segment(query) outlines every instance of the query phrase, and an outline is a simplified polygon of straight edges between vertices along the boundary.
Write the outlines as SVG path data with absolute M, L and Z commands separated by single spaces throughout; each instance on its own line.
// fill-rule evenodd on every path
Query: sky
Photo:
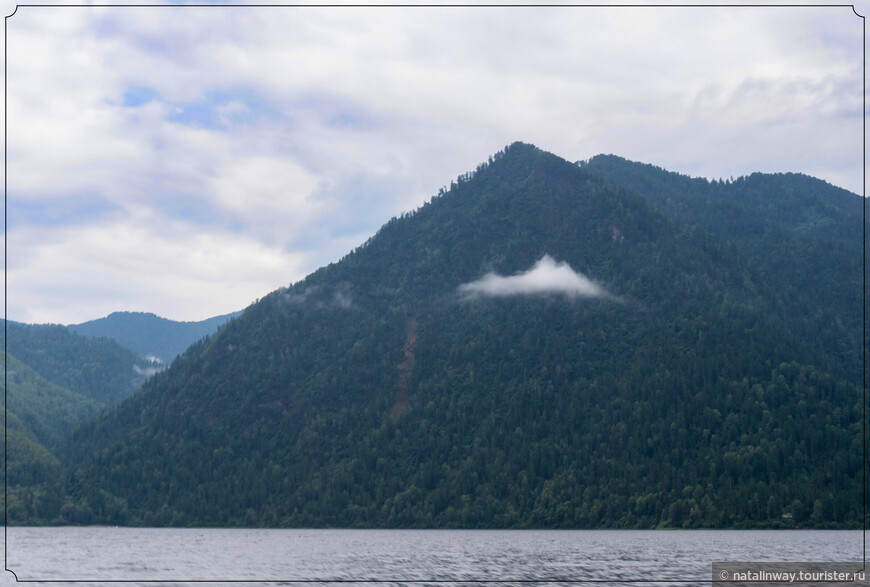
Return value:
M 198 320 L 239 310 L 279 287 L 286 287 L 364 243 L 386 221 L 421 205 L 456 178 L 514 141 L 528 142 L 573 162 L 607 152 L 693 176 L 729 178 L 756 172 L 803 172 L 863 195 L 862 74 L 863 22 L 850 7 L 496 7 L 230 6 L 222 5 L 37 7 L 7 4 L 6 18 L 6 314 L 11 321 L 74 324 L 119 311 L 147 311 L 175 320 Z

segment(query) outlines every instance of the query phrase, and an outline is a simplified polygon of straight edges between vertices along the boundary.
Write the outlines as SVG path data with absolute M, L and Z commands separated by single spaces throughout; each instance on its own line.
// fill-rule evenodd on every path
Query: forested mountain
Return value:
M 9 322 L 3 332 L 8 338 L 4 382 L 8 427 L 0 443 L 0 454 L 4 454 L 5 442 L 9 443 L 9 460 L 0 477 L 8 470 L 8 509 L 11 522 L 57 518 L 61 502 L 63 470 L 56 452 L 71 430 L 85 419 L 93 417 L 102 409 L 127 397 L 152 374 L 163 368 L 160 364 L 141 357 L 115 340 L 106 337 L 112 334 L 122 338 L 139 335 L 151 337 L 146 348 L 177 348 L 214 331 L 231 316 L 219 317 L 197 323 L 176 323 L 149 315 L 119 314 L 84 325 L 92 336 L 82 336 L 60 325 L 33 325 Z M 136 328 L 143 323 L 153 328 Z M 23 357 L 26 363 L 17 359 L 15 355 Z
M 386 223 L 365 245 L 300 282 L 265 296 L 212 336 L 197 343 L 125 401 L 75 431 L 62 455 L 68 474 L 59 512 L 35 521 L 110 524 L 419 527 L 860 527 L 862 465 L 860 352 L 847 347 L 862 334 L 854 331 L 853 300 L 862 296 L 860 260 L 822 303 L 831 307 L 810 306 L 793 267 L 761 262 L 750 238 L 704 226 L 700 211 L 680 217 L 636 190 L 528 145 L 516 143 L 458 180 L 417 211 Z M 814 245 L 802 251 L 811 267 L 825 267 L 830 250 L 860 251 L 835 227 L 836 239 L 810 230 Z M 821 206 L 820 224 L 855 222 L 849 211 L 841 218 Z M 809 239 L 791 220 L 770 212 L 785 233 Z M 692 207 L 692 191 L 676 185 L 671 191 Z M 791 259 L 771 241 L 764 241 L 774 258 Z M 843 194 L 820 188 L 812 197 L 837 199 Z
M 76 335 L 57 325 L 30 325 L 8 322 L 4 330 L 8 343 L 3 357 L 5 377 L 2 384 L 5 394 L 6 415 L 0 453 L 10 456 L 0 476 L 8 472 L 8 509 L 11 521 L 39 518 L 58 515 L 63 471 L 57 456 L 59 448 L 72 429 L 85 419 L 95 416 L 101 409 L 130 396 L 153 366 L 116 342 L 106 339 L 91 339 Z M 6 441 L 9 445 L 8 453 L 4 452 Z
M 789 329 L 803 338 L 817 342 L 816 351 L 830 358 L 827 369 L 852 369 L 848 377 L 859 378 L 861 364 L 863 313 L 861 304 L 862 254 L 864 227 L 862 198 L 815 178 L 799 174 L 754 174 L 725 182 L 687 177 L 646 164 L 632 162 L 612 155 L 601 155 L 579 165 L 603 178 L 608 185 L 627 189 L 641 195 L 653 206 L 679 225 L 697 227 L 737 247 L 751 267 L 754 283 L 766 290 L 763 297 L 781 303 L 776 312 L 789 322 Z M 831 328 L 823 325 L 839 322 L 841 327 Z
M 6 350 L 49 382 L 91 399 L 103 405 L 115 404 L 128 396 L 158 368 L 154 363 L 137 355 L 114 340 L 81 336 L 60 325 L 31 325 L 9 321 L 2 336 L 6 336 Z
M 152 313 L 134 312 L 114 312 L 106 317 L 67 327 L 71 330 L 85 336 L 111 338 L 143 357 L 153 357 L 164 363 L 169 363 L 193 343 L 202 338 L 213 333 L 223 324 L 242 312 L 219 316 L 196 322 L 179 322 L 160 317 Z
M 101 404 L 83 395 L 75 393 L 49 382 L 12 356 L 8 354 L 8 363 L 4 362 L 9 390 L 7 398 L 7 417 L 11 429 L 19 429 L 29 437 L 54 450 L 73 427 L 86 418 L 94 415 L 99 411 Z
M 5 394 L 6 410 L 0 442 L 0 454 L 8 454 L 9 459 L 0 475 L 8 471 L 8 507 L 11 519 L 24 519 L 30 514 L 38 517 L 57 513 L 59 486 L 62 475 L 62 469 L 55 453 L 62 440 L 76 424 L 98 412 L 100 403 L 60 387 L 47 381 L 10 355 L 2 358 L 6 376 L 0 384 Z M 46 495 L 52 495 L 55 501 L 43 502 Z M 8 440 L 9 450 L 5 453 L 5 444 Z M 27 510 L 35 504 L 41 504 L 35 509 Z
M 852 250 L 860 250 L 863 240 L 862 217 L 862 201 L 852 193 L 801 173 L 773 174 L 754 173 L 748 176 L 724 181 L 688 177 L 647 164 L 634 162 L 612 155 L 599 155 L 577 165 L 605 179 L 608 185 L 626 188 L 644 197 L 647 201 L 666 215 L 682 224 L 698 226 L 739 243 L 746 248 L 758 247 L 764 239 L 781 238 L 785 234 L 816 240 L 839 243 Z

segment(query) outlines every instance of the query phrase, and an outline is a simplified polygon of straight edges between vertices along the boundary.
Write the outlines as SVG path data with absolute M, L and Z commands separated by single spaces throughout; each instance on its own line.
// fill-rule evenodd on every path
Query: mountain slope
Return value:
M 860 388 L 849 376 L 854 366 L 832 372 L 815 354 L 816 344 L 790 329 L 789 290 L 783 273 L 760 274 L 739 247 L 655 211 L 641 195 L 608 187 L 604 180 L 551 154 L 517 142 L 414 213 L 390 221 L 365 245 L 293 286 L 269 294 L 209 338 L 195 344 L 132 397 L 75 433 L 65 457 L 70 467 L 69 502 L 60 521 L 171 525 L 511 527 L 775 527 L 796 523 L 827 527 L 860 525 Z M 551 293 L 493 296 L 478 293 L 494 284 L 504 290 L 543 284 Z M 540 273 L 547 255 L 583 274 Z M 592 291 L 584 276 L 608 293 L 592 297 L 576 293 Z
M 74 393 L 49 382 L 12 356 L 8 355 L 8 361 L 2 360 L 6 369 L 5 380 L 9 386 L 9 392 L 6 398 L 7 414 L 12 428 L 19 429 L 42 444 L 54 449 L 76 424 L 85 419 L 96 414 L 101 405 L 95 401 L 80 394 Z
M 862 256 L 864 225 L 861 197 L 814 178 L 799 174 L 754 174 L 726 182 L 687 177 L 646 164 L 633 162 L 614 156 L 600 155 L 580 164 L 582 168 L 599 176 L 610 186 L 627 189 L 643 196 L 651 205 L 677 223 L 697 227 L 735 245 L 747 260 L 755 282 L 765 290 L 764 297 L 781 305 L 774 311 L 787 320 L 792 331 L 815 344 L 814 353 L 827 357 L 827 369 L 850 368 L 849 378 L 860 378 L 862 317 Z M 819 329 L 819 325 L 836 325 L 840 327 Z
M 61 465 L 55 454 L 62 440 L 76 424 L 98 412 L 101 404 L 50 383 L 10 355 L 1 358 L 6 375 L 0 383 L 4 393 L 6 410 L 0 441 L 0 452 L 9 457 L 0 473 L 0 482 L 4 482 L 8 473 L 7 493 L 9 521 L 20 522 L 29 519 L 45 519 L 50 515 L 57 515 L 58 497 L 46 500 L 45 495 L 57 495 L 62 474 Z M 9 451 L 5 450 L 8 441 Z
M 160 317 L 150 313 L 134 312 L 114 312 L 106 317 L 67 327 L 80 335 L 95 337 L 109 337 L 143 357 L 153 357 L 164 363 L 169 363 L 189 346 L 198 340 L 213 333 L 222 325 L 232 318 L 240 314 L 240 312 L 219 316 L 196 322 L 179 322 Z
M 59 325 L 29 325 L 8 321 L 5 328 L 6 350 L 49 382 L 105 405 L 116 403 L 130 395 L 155 369 L 155 365 L 114 341 L 104 338 L 90 338 L 78 335 Z
M 0 453 L 6 454 L 5 448 L 8 441 L 8 460 L 0 474 L 0 480 L 8 473 L 7 509 L 10 523 L 42 523 L 57 517 L 61 502 L 61 481 L 64 473 L 57 454 L 72 429 L 84 420 L 95 416 L 101 409 L 130 395 L 155 367 L 113 341 L 106 339 L 91 339 L 77 335 L 58 325 L 31 325 L 8 322 L 3 331 L 8 342 L 2 359 L 4 367 L 3 387 L 6 410 Z M 19 359 L 16 354 L 26 358 L 26 362 Z
M 768 174 L 756 173 L 725 182 L 688 177 L 647 164 L 634 162 L 612 155 L 599 155 L 577 165 L 601 177 L 610 185 L 624 188 L 639 194 L 669 217 L 683 223 L 697 226 L 749 245 L 771 233 L 784 233 L 811 239 L 836 242 L 852 249 L 860 249 L 863 240 L 861 199 L 847 191 L 806 175 L 790 173 Z

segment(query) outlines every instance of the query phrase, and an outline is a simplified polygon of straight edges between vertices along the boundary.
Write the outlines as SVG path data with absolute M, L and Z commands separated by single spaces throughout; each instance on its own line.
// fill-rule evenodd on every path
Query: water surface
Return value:
M 680 580 L 709 585 L 712 561 L 862 561 L 863 536 L 861 531 L 528 531 L 403 530 L 301 530 L 87 528 L 8 528 L 7 565 L 21 581 L 156 581 L 169 584 L 181 581 L 383 581 L 392 583 L 438 581 L 646 581 Z M 7 573 L 6 584 L 15 579 Z

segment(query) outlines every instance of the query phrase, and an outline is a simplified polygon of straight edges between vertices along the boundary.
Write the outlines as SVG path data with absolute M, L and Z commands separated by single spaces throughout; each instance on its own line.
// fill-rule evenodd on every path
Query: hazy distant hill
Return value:
M 179 322 L 160 317 L 152 313 L 132 312 L 114 312 L 106 317 L 74 325 L 67 326 L 69 329 L 86 336 L 111 338 L 144 357 L 152 357 L 168 364 L 194 342 L 213 333 L 227 321 L 241 313 L 237 312 L 211 318 L 196 322 Z
M 807 219 L 774 209 L 760 220 L 788 238 L 715 229 L 715 216 L 727 213 L 665 173 L 656 180 L 685 211 L 678 214 L 655 202 L 642 185 L 626 186 L 519 142 L 459 179 L 418 211 L 388 222 L 365 245 L 292 286 L 269 294 L 211 337 L 197 343 L 126 401 L 77 431 L 64 454 L 71 475 L 65 509 L 54 521 L 119 524 L 421 527 L 861 527 L 861 352 L 852 348 L 862 293 L 860 246 L 851 242 L 856 196 L 817 182 L 806 194 L 802 177 L 758 178 L 770 201 L 787 201 L 791 189 L 813 208 L 812 224 L 825 230 L 804 229 Z M 836 281 L 836 288 L 818 299 L 808 296 L 793 263 Z M 742 200 L 737 183 L 716 185 L 717 197 Z M 775 263 L 761 259 L 759 241 Z

